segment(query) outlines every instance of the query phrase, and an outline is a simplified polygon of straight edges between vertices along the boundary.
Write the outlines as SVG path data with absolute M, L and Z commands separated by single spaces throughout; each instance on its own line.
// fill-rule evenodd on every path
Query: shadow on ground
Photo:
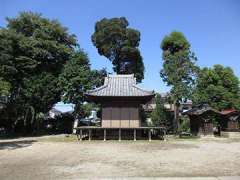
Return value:
M 38 142 L 35 140 L 24 140 L 20 141 L 16 141 L 4 142 L 0 142 L 0 150 L 8 149 L 9 150 L 14 150 L 20 148 L 22 148 L 30 146 L 35 142 Z

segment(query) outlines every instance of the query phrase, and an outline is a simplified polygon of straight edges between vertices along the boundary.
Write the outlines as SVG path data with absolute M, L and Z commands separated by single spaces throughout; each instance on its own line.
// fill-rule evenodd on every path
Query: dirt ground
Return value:
M 9 179 L 68 179 L 91 178 L 97 177 L 101 178 L 128 177 L 169 177 L 224 176 L 240 176 L 240 139 L 215 138 L 207 139 L 187 140 L 151 141 L 153 142 L 143 141 L 105 141 L 90 141 L 60 141 L 49 138 L 21 138 L 9 140 L 0 140 L 0 180 Z

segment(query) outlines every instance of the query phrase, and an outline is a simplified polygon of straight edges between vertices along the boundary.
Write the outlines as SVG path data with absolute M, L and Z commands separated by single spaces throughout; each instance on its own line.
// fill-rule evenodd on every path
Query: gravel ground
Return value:
M 22 180 L 33 179 L 68 179 L 91 178 L 138 177 L 205 177 L 228 176 L 240 176 L 240 139 L 213 138 L 209 139 L 193 140 L 171 140 L 166 142 L 162 141 L 154 141 L 150 142 L 146 141 L 124 141 L 120 142 L 116 141 L 101 141 L 65 142 L 53 141 L 46 138 L 21 138 L 10 140 L 0 140 L 0 179 L 18 179 Z

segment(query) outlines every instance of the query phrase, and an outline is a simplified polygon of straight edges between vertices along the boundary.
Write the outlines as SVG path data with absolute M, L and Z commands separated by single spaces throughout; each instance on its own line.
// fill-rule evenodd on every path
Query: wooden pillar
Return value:
M 149 129 L 148 133 L 149 139 L 150 142 L 151 140 L 151 129 Z
M 80 129 L 80 141 L 82 141 L 82 129 Z
M 136 141 L 136 129 L 134 129 L 134 141 Z
M 164 129 L 164 136 L 163 137 L 165 142 L 166 140 L 166 129 Z
M 106 141 L 106 129 L 104 129 L 104 141 Z
M 91 129 L 89 129 L 89 141 L 91 141 Z
M 119 128 L 119 141 L 121 141 L 121 128 Z

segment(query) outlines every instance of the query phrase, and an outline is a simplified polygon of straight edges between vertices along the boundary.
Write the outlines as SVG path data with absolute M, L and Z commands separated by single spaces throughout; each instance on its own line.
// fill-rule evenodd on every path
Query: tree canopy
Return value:
M 81 115 L 85 112 L 82 112 L 83 108 L 82 106 L 84 101 L 85 101 L 84 94 L 86 91 L 99 86 L 103 84 L 104 77 L 106 76 L 107 72 L 103 69 L 98 71 L 96 70 L 91 70 L 90 67 L 89 60 L 86 54 L 81 50 L 75 52 L 72 57 L 70 61 L 67 62 L 62 73 L 59 78 L 59 86 L 63 88 L 62 95 L 62 100 L 66 103 L 71 103 L 75 104 L 75 114 Z
M 10 89 L 10 84 L 6 81 L 1 78 L 0 81 L 0 96 L 8 96 Z
M 198 68 L 195 64 L 197 59 L 193 53 L 190 48 L 190 44 L 182 33 L 174 31 L 169 35 L 165 36 L 161 43 L 161 48 L 163 52 L 162 54 L 163 62 L 163 68 L 160 72 L 160 76 L 162 77 L 163 81 L 167 83 L 168 86 L 171 86 L 171 96 L 175 105 L 175 120 L 179 128 L 178 115 L 178 106 L 180 101 L 189 99 L 191 94 Z
M 104 56 L 109 59 L 112 63 L 114 72 L 121 74 L 135 74 L 137 82 L 141 82 L 144 77 L 144 66 L 142 58 L 140 52 L 138 48 L 140 40 L 140 32 L 134 29 L 128 27 L 129 23 L 125 17 L 118 18 L 112 18 L 110 19 L 104 18 L 95 24 L 95 31 L 92 36 L 92 41 L 94 45 L 98 49 L 98 53 Z
M 194 83 L 195 77 L 198 70 L 198 68 L 195 64 L 195 63 L 197 59 L 194 54 L 190 49 L 190 44 L 181 32 L 179 32 L 173 31 L 169 36 L 165 36 L 161 44 L 161 47 L 163 51 L 162 57 L 163 59 L 163 68 L 160 73 L 161 77 L 162 77 L 164 82 L 168 85 L 172 87 L 171 92 L 171 93 L 175 100 L 182 101 L 180 100 L 189 98 L 191 92 L 191 88 Z
M 7 18 L 7 27 L 0 29 L 0 82 L 1 86 L 0 91 L 2 96 L 9 96 L 4 113 L 5 125 L 8 120 L 9 129 L 13 129 L 16 124 L 21 123 L 29 127 L 32 131 L 31 123 L 32 125 L 40 113 L 47 113 L 53 106 L 53 105 L 61 100 L 61 95 L 66 94 L 66 97 L 69 97 L 68 102 L 75 103 L 83 101 L 76 95 L 72 97 L 68 96 L 69 92 L 75 88 L 90 87 L 89 81 L 93 87 L 98 78 L 98 71 L 91 71 L 88 60 L 82 51 L 78 52 L 79 47 L 75 35 L 69 33 L 67 28 L 62 26 L 57 20 L 52 20 L 45 18 L 40 14 L 29 12 L 22 12 L 15 18 Z M 68 84 L 69 90 L 66 92 L 66 87 L 62 87 L 59 81 L 67 72 L 68 80 L 76 84 Z M 70 65 L 74 65 L 76 59 L 81 59 L 79 69 L 67 70 Z M 75 81 L 73 80 L 83 78 L 83 80 Z M 74 93 L 80 92 L 76 90 Z
M 207 103 L 212 107 L 219 110 L 225 109 L 232 108 L 240 109 L 240 92 L 239 81 L 238 77 L 235 76 L 233 70 L 229 67 L 225 67 L 221 65 L 214 65 L 213 68 L 208 68 L 206 67 L 201 70 L 198 76 L 197 80 L 196 87 L 193 94 L 193 100 L 194 104 Z
M 165 107 L 164 106 L 164 100 L 161 96 L 160 94 L 157 94 L 155 98 L 156 107 L 155 108 L 152 112 L 151 114 L 151 118 L 154 125 L 159 126 L 164 124 L 165 125 L 166 125 L 168 118 L 167 112 Z

